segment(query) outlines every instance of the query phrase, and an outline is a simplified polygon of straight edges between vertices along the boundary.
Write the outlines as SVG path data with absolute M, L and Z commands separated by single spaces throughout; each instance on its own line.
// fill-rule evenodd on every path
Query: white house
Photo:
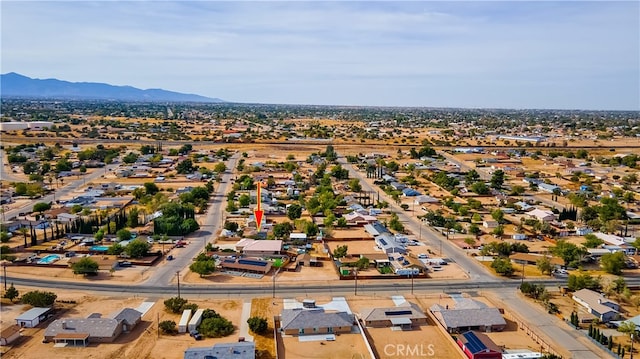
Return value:
M 544 222 L 551 222 L 555 220 L 556 219 L 556 215 L 551 211 L 547 210 L 543 210 L 536 208 L 526 213 L 531 217 L 537 219 Z
M 587 289 L 581 289 L 573 294 L 573 300 L 575 301 L 587 309 L 587 311 L 597 317 L 601 322 L 605 323 L 618 318 L 620 314 L 619 311 L 620 307 L 618 303 L 605 297 L 600 293 Z

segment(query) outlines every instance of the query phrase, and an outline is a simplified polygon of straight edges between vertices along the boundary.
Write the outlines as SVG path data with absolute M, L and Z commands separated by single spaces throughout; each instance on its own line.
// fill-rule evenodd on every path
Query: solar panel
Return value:
M 238 262 L 240 264 L 252 265 L 257 266 L 266 266 L 267 264 L 267 262 L 261 261 L 250 260 L 244 259 L 239 259 Z
M 387 311 L 386 310 L 385 315 L 390 316 L 409 315 L 413 314 L 411 310 L 398 310 L 396 311 Z
M 235 260 L 233 259 L 226 259 L 225 258 L 224 263 L 235 263 Z
M 382 245 L 386 246 L 388 245 L 386 241 L 382 238 L 379 239 L 379 240 Z
M 486 345 L 472 332 L 468 332 L 463 334 L 463 335 L 467 342 L 465 345 L 471 352 L 472 353 L 477 353 L 483 351 L 487 349 Z

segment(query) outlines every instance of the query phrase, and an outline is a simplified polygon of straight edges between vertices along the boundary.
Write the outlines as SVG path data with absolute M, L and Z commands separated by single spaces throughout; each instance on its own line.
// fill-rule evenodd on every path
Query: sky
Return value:
M 100 82 L 144 88 L 158 88 L 219 98 L 233 102 L 292 104 L 540 109 L 640 110 L 640 1 L 410 1 L 406 2 L 364 1 L 227 1 L 2 1 L 1 6 L 1 73 L 15 72 L 34 78 L 54 78 L 76 82 Z

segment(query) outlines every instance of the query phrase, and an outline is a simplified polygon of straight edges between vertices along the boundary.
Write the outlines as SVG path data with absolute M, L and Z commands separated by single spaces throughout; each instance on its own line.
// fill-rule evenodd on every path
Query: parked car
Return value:
M 132 263 L 128 261 L 122 261 L 117 264 L 121 267 L 131 267 L 132 265 Z

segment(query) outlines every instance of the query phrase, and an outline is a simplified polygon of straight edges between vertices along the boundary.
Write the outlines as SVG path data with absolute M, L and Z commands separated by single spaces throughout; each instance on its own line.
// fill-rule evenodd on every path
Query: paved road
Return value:
M 465 269 L 472 280 L 489 282 L 494 281 L 502 281 L 503 279 L 497 278 L 489 272 L 487 268 L 479 263 L 473 258 L 468 256 L 453 244 L 445 240 L 439 233 L 429 226 L 425 225 L 418 219 L 412 216 L 415 214 L 411 211 L 404 211 L 400 206 L 396 205 L 394 201 L 378 188 L 374 188 L 361 172 L 354 169 L 352 165 L 347 163 L 345 157 L 341 157 L 337 160 L 343 167 L 349 170 L 351 178 L 358 178 L 364 190 L 374 192 L 380 193 L 381 198 L 388 202 L 390 207 L 394 209 L 400 220 L 405 226 L 409 230 L 416 235 L 425 243 L 434 249 L 438 249 L 442 248 L 442 257 L 449 258 Z
M 193 259 L 206 245 L 213 236 L 221 227 L 226 201 L 225 202 L 227 189 L 230 184 L 232 175 L 232 171 L 235 167 L 240 154 L 236 152 L 229 160 L 227 167 L 230 169 L 222 175 L 222 181 L 218 184 L 216 189 L 209 202 L 209 207 L 207 211 L 200 230 L 188 236 L 185 240 L 191 243 L 183 248 L 177 248 L 173 249 L 172 253 L 175 259 L 162 266 L 157 266 L 150 270 L 149 278 L 144 282 L 146 286 L 165 287 L 171 284 L 176 278 L 177 273 L 183 271 L 187 270 Z
M 560 344 L 564 350 L 570 353 L 572 358 L 581 359 L 595 359 L 609 357 L 613 357 L 592 343 L 580 332 L 571 328 L 556 316 L 548 314 L 541 305 L 531 305 L 528 301 L 524 301 L 518 296 L 514 290 L 496 290 L 492 292 L 508 307 L 517 309 L 516 315 L 527 320 L 534 329 L 538 332 L 544 333 L 547 342 L 555 342 Z
M 6 154 L 4 150 L 0 150 L 0 179 L 6 181 L 17 182 L 21 182 L 25 181 L 25 177 L 16 175 L 12 172 L 11 167 L 6 159 Z
M 8 220 L 14 217 L 17 217 L 19 213 L 26 212 L 31 212 L 35 203 L 42 202 L 50 202 L 68 195 L 87 183 L 103 176 L 110 171 L 118 166 L 117 164 L 106 165 L 104 168 L 97 168 L 92 172 L 80 177 L 79 179 L 72 180 L 72 177 L 65 177 L 65 184 L 63 188 L 55 190 L 55 194 L 49 194 L 37 199 L 33 200 L 26 204 L 17 208 L 10 210 L 5 213 L 5 216 Z
M 573 358 L 588 359 L 602 358 L 609 355 L 590 342 L 584 341 L 581 334 L 563 324 L 558 318 L 549 315 L 537 306 L 516 296 L 516 289 L 519 283 L 512 280 L 497 278 L 473 258 L 469 257 L 453 244 L 443 239 L 442 235 L 436 232 L 430 226 L 425 226 L 418 220 L 396 205 L 392 199 L 381 193 L 382 197 L 394 208 L 400 220 L 405 223 L 405 227 L 414 233 L 421 233 L 424 240 L 433 248 L 437 248 L 437 245 L 443 245 L 447 257 L 451 259 L 466 269 L 473 283 L 483 290 L 494 289 L 499 285 L 505 289 L 492 290 L 510 310 L 519 314 L 533 326 L 546 335 L 549 341 L 560 344 L 570 352 Z M 348 164 L 344 158 L 340 158 L 339 162 L 350 171 L 350 177 L 360 179 L 363 189 L 370 191 L 376 191 L 363 176 L 361 172 L 354 170 L 352 165 Z M 447 287 L 450 291 L 459 288 L 459 284 L 450 283 Z M 553 283 L 562 284 L 566 284 L 565 280 L 553 280 Z

